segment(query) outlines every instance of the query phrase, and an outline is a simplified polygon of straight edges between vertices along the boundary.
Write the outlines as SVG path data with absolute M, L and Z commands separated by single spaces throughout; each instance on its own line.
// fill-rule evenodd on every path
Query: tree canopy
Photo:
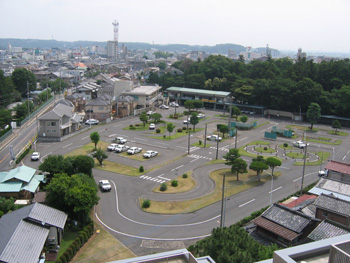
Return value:
M 309 107 L 308 106 L 307 114 L 307 118 L 311 125 L 310 129 L 312 130 L 313 129 L 313 125 L 316 124 L 321 115 L 321 110 L 320 106 L 316 103 L 311 103 Z
M 97 147 L 97 143 L 99 142 L 100 138 L 100 136 L 98 132 L 92 132 L 90 135 L 91 142 L 92 141 L 95 145 L 95 150 Z

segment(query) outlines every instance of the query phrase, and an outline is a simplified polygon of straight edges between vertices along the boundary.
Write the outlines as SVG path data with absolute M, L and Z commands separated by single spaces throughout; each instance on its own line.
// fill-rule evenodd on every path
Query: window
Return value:
M 104 106 L 99 106 L 98 108 L 99 110 L 103 110 L 104 108 Z
M 328 212 L 323 211 L 322 214 L 322 216 L 327 218 L 328 216 Z
M 56 122 L 51 122 L 51 125 L 49 126 L 56 126 Z

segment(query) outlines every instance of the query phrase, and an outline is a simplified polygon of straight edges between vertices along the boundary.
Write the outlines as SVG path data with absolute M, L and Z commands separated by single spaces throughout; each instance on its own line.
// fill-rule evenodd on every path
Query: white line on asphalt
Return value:
M 240 205 L 239 207 L 242 207 L 256 200 L 254 199 L 251 200 L 245 203 Z
M 107 137 L 113 137 L 117 135 L 118 134 L 112 134 Z
M 348 155 L 350 153 L 350 149 L 347 153 Z
M 243 138 L 238 141 L 237 142 L 237 143 L 247 139 L 249 137 L 245 137 Z
M 346 154 L 342 159 L 343 161 L 346 157 Z
M 61 148 L 65 148 L 73 144 L 74 143 L 70 143 L 70 144 L 64 146 Z
M 174 169 L 179 169 L 185 165 L 181 165 L 177 167 Z
M 140 138 L 135 137 L 135 138 L 133 139 L 138 140 L 148 141 L 148 140 Z
M 301 179 L 301 177 L 298 178 L 292 181 L 295 182 Z
M 272 129 L 275 125 L 272 126 L 268 128 L 265 129 L 268 130 Z
M 197 158 L 192 160 L 189 162 L 191 163 L 198 160 Z
M 69 150 L 82 147 L 84 145 L 81 145 L 77 146 L 68 148 Z
M 319 172 L 311 172 L 313 173 L 306 174 L 304 177 L 306 177 L 312 174 L 317 173 Z M 294 180 L 292 181 L 295 182 L 301 179 L 302 177 L 300 177 Z
M 269 193 L 269 194 L 274 192 L 282 188 L 283 187 L 279 187 L 275 189 L 267 193 Z
M 45 155 L 40 159 L 41 161 L 47 156 L 51 154 L 53 152 L 51 152 Z
M 177 147 L 185 149 L 187 149 L 187 147 L 179 146 L 175 146 Z
M 267 130 L 265 129 L 264 129 L 259 132 L 263 132 Z
M 165 174 L 163 174 L 156 177 L 160 178 L 161 178 L 161 179 L 170 181 L 172 179 L 169 179 L 161 176 L 163 175 Z
M 289 169 L 291 168 L 280 166 L 280 168 L 285 169 Z
M 81 140 L 83 140 L 89 138 L 89 136 L 88 136 L 81 138 Z

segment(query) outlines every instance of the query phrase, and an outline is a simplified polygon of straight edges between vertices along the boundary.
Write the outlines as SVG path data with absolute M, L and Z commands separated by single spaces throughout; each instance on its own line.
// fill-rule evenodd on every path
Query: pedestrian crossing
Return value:
M 219 150 L 227 152 L 229 152 L 229 149 L 225 148 L 226 147 L 223 147 L 219 148 Z M 218 148 L 211 146 L 210 149 L 212 149 L 216 150 Z
M 192 152 L 202 148 L 195 146 L 192 147 L 191 147 L 189 151 Z
M 203 159 L 212 160 L 212 158 L 204 156 L 192 154 L 187 157 L 198 159 Z
M 170 180 L 171 179 L 164 178 L 162 179 L 167 179 L 165 180 L 164 180 L 148 176 L 144 175 L 140 176 L 141 179 L 153 181 L 162 184 L 160 183 L 165 183 L 166 181 L 166 180 Z

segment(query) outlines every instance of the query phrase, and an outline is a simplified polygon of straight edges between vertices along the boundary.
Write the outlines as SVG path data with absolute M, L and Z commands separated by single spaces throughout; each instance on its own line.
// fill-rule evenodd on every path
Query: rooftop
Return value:
M 200 93 L 202 94 L 213 95 L 221 96 L 225 97 L 230 95 L 231 93 L 232 92 L 216 91 L 211 90 L 197 89 L 188 88 L 178 87 L 170 87 L 166 89 L 167 91 L 176 92 L 192 93 L 195 94 Z

